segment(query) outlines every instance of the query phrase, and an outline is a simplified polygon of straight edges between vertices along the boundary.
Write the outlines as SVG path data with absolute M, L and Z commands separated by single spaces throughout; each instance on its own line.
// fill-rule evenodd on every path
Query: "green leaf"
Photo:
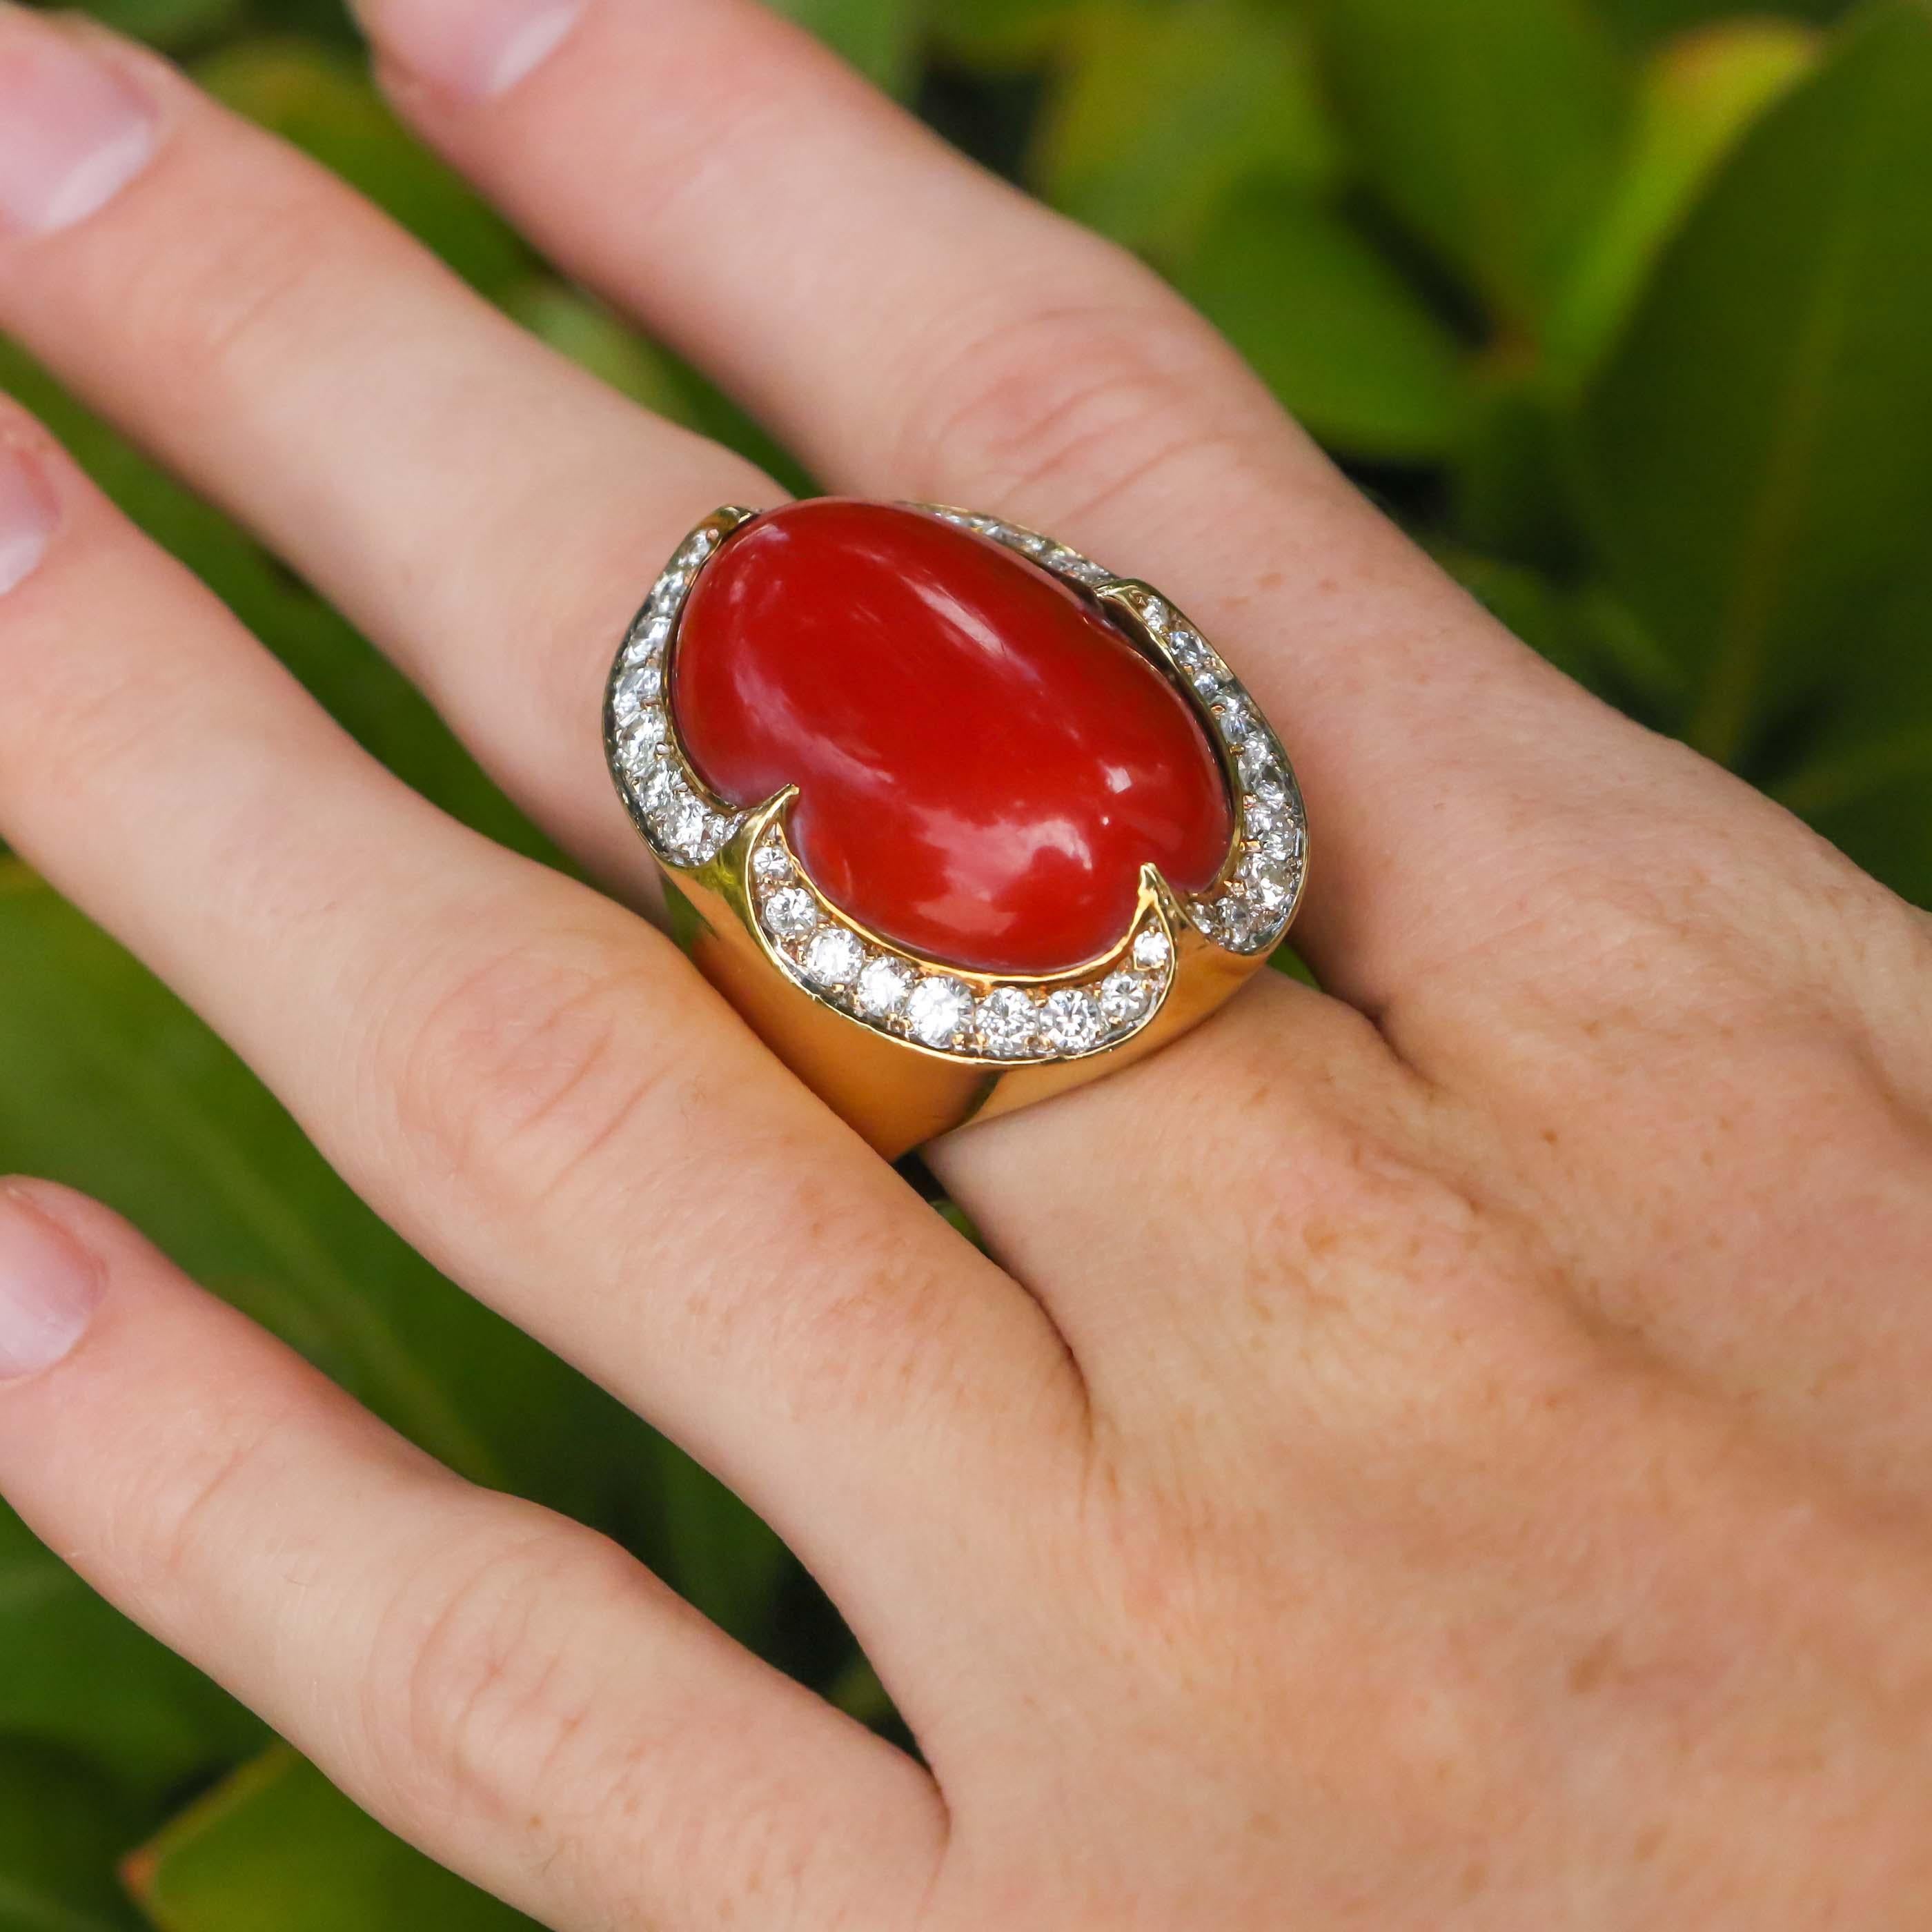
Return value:
M 196 76 L 217 98 L 313 154 L 406 226 L 464 277 L 486 293 L 496 293 L 530 272 L 530 252 L 505 223 L 398 122 L 358 63 L 304 39 L 260 39 L 230 45 L 198 65 Z
M 90 0 L 84 10 L 112 30 L 163 49 L 174 50 L 200 42 L 235 25 L 244 14 L 248 0 Z
M 1101 0 L 1079 15 L 1064 80 L 1039 128 L 1030 172 L 1044 194 L 1063 211 L 1128 244 L 1157 253 L 1184 244 L 1232 187 L 1258 172 L 1313 187 L 1330 177 L 1336 159 L 1303 36 L 1292 19 L 1261 0 L 1201 0 L 1181 8 L 1155 0 Z
M 1730 17 L 1779 16 L 1815 22 L 1830 21 L 1846 12 L 1852 0 L 1598 0 L 1614 27 L 1627 38 L 1640 41 L 1673 34 Z
M 1594 365 L 1627 317 L 1664 247 L 1690 208 L 1704 183 L 1750 125 L 1815 64 L 1819 43 L 1814 31 L 1795 21 L 1744 17 L 1685 36 L 1658 49 L 1644 70 L 1632 148 L 1605 214 L 1590 236 L 1550 327 L 1550 356 L 1566 380 L 1573 380 Z
M 117 1881 L 117 1862 L 139 1840 L 140 1815 L 121 1788 L 77 1759 L 14 1738 L 0 1738 L 0 1924 L 9 1932 L 138 1932 L 140 1922 Z
M 1390 264 L 1341 215 L 1293 190 L 1256 183 L 1232 196 L 1176 269 L 1176 282 L 1244 355 L 1287 408 L 1330 447 L 1358 458 L 1421 462 L 1443 457 L 1462 434 L 1469 400 L 1462 346 Z
M 730 1491 L 670 1443 L 664 1442 L 656 1463 L 656 1486 L 662 1514 L 661 1570 L 688 1601 L 732 1636 L 754 1649 L 769 1650 L 774 1636 L 774 1615 L 782 1586 L 795 1570 L 795 1560 L 776 1534 Z
M 1692 742 L 1726 762 L 1745 758 L 1768 721 L 1808 700 L 1836 676 L 1924 545 L 1932 520 L 1932 13 L 1918 0 L 1892 0 L 1849 29 L 1820 70 L 1771 111 L 1736 150 L 1669 250 L 1618 352 L 1588 395 L 1582 434 L 1582 480 L 1613 585 L 1684 670 Z
M 258 1760 L 182 1816 L 130 1864 L 130 1882 L 135 1896 L 158 1932 L 537 1932 L 532 1921 L 441 1868 L 375 1823 L 292 1752 L 277 1749 Z
M 212 1772 L 261 1744 L 263 1732 L 256 1721 L 192 1669 L 122 1618 L 31 1534 L 16 1515 L 0 1504 L 0 1732 L 20 1740 L 38 1739 L 110 1766 L 130 1794 L 152 1805 L 186 1781 Z
M 911 93 L 918 78 L 927 10 L 922 0 L 770 0 L 776 9 L 806 26 L 880 86 L 902 98 Z
M 1574 573 L 1582 545 L 1570 470 L 1568 419 L 1556 406 L 1547 370 L 1538 359 L 1499 352 L 1483 358 L 1472 378 L 1468 427 L 1456 450 L 1450 478 L 1454 525 L 1459 538 L 1478 550 L 1567 575 Z
M 1504 334 L 1532 340 L 1569 271 L 1579 238 L 1602 206 L 1625 133 L 1627 76 L 1599 19 L 1583 0 L 1456 0 L 1456 4 L 1418 4 L 1418 0 L 1314 0 L 1336 94 L 1356 139 L 1368 181 L 1390 211 L 1481 296 Z
M 937 44 L 951 57 L 965 64 L 996 70 L 1040 62 L 1060 46 L 1087 0 L 944 0 L 932 24 Z
M 1922 908 L 1932 908 L 1932 572 L 1922 566 L 1846 659 L 1843 674 L 1826 700 L 1823 725 L 1799 771 L 1776 789 L 1781 800 L 1872 874 Z

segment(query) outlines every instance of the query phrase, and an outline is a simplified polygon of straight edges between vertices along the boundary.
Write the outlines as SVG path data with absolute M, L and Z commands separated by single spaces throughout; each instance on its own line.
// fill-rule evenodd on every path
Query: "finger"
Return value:
M 7 8 L 0 28 L 0 325 L 189 480 L 249 523 L 406 668 L 506 787 L 562 842 L 614 879 L 650 872 L 604 772 L 598 737 L 600 688 L 618 636 L 664 557 L 697 518 L 728 500 L 769 504 L 780 493 L 746 463 L 628 404 L 514 326 L 332 176 L 209 102 L 162 62 L 94 30 L 64 27 Z
M 506 92 L 477 85 L 505 73 L 487 50 L 537 9 L 434 0 L 364 0 L 396 98 L 415 124 L 570 268 L 614 294 L 744 398 L 832 483 L 874 494 L 934 496 L 1014 513 L 1166 590 L 1209 627 L 1283 729 L 1304 778 L 1320 850 L 1301 936 L 1327 983 L 1372 1010 L 1491 927 L 1553 854 L 1532 856 L 1597 750 L 1643 761 L 1641 738 L 1496 627 L 1333 472 L 1214 334 L 1139 264 L 974 168 L 754 0 L 679 0 L 586 7 L 543 63 Z
M 280 1344 L 195 1287 L 106 1210 L 46 1184 L 0 1183 L 0 1488 L 34 1529 L 116 1604 L 230 1688 L 382 1820 L 437 1858 L 554 1927 L 713 1925 L 746 1914 L 799 1927 L 907 1922 L 938 1858 L 941 1816 L 931 1781 L 908 1760 L 747 1654 L 604 1539 L 544 1510 L 464 1484 L 409 1446 Z
M 0 833 L 141 954 L 230 1036 L 376 1208 L 454 1277 L 651 1416 L 765 1514 L 841 1600 L 884 1672 L 940 1648 L 987 1640 L 973 1584 L 1006 1574 L 988 1557 L 1012 1519 L 1002 1498 L 1054 1494 L 1082 1418 L 1078 1382 L 1042 1314 L 788 1078 L 656 931 L 586 889 L 449 824 L 352 747 L 200 586 L 124 524 L 76 472 L 43 447 L 32 474 L 14 464 L 15 509 L 41 491 L 40 560 L 0 603 Z

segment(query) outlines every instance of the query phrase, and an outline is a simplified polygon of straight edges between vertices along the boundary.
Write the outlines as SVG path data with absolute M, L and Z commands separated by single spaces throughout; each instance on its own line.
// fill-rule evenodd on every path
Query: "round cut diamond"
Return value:
M 1284 802 L 1287 794 L 1285 776 L 1274 755 L 1273 747 L 1258 734 L 1243 746 L 1238 758 L 1244 784 L 1265 804 L 1276 805 Z
M 1203 639 L 1184 625 L 1177 625 L 1170 634 L 1170 648 L 1174 660 L 1184 669 L 1192 670 L 1212 665 L 1214 658 Z
M 1238 745 L 1247 738 L 1253 727 L 1253 720 L 1244 706 L 1231 700 L 1216 712 L 1216 720 L 1222 736 L 1228 743 Z
M 673 798 L 664 808 L 658 819 L 660 835 L 665 845 L 674 853 L 688 856 L 708 856 L 705 849 L 711 838 L 715 820 L 700 800 L 686 791 Z
M 1034 1046 L 1037 1023 L 1037 1012 L 1030 996 L 1017 987 L 998 988 L 979 1002 L 976 1015 L 977 1029 L 988 1052 L 998 1058 L 1023 1058 Z
M 619 677 L 614 691 L 613 712 L 620 724 L 636 717 L 645 704 L 653 702 L 661 695 L 662 687 L 662 672 L 658 664 L 651 662 L 627 670 Z
M 1060 1053 L 1078 1053 L 1097 1042 L 1102 1029 L 1100 1011 L 1092 995 L 1083 989 L 1070 988 L 1054 992 L 1045 1001 L 1042 1016 L 1042 1031 L 1050 1045 Z
M 1054 560 L 1054 567 L 1064 574 L 1089 587 L 1096 588 L 1113 580 L 1113 573 L 1105 566 L 1077 554 L 1068 552 Z
M 654 764 L 644 778 L 640 794 L 640 804 L 647 816 L 655 817 L 668 810 L 687 793 L 681 774 L 672 765 L 662 760 Z
M 1292 876 L 1289 868 L 1261 854 L 1250 854 L 1243 861 L 1238 873 L 1250 902 L 1262 913 L 1272 916 L 1286 908 L 1292 896 Z
M 663 657 L 665 645 L 670 643 L 670 618 L 657 614 L 647 614 L 632 632 L 629 644 L 624 644 L 624 662 L 627 664 L 647 664 L 653 657 Z
M 1252 950 L 1264 923 L 1252 902 L 1230 896 L 1214 902 L 1210 910 L 1214 934 L 1224 946 L 1237 951 Z
M 1302 830 L 1293 814 L 1283 807 L 1268 806 L 1250 801 L 1244 812 L 1244 832 L 1271 860 L 1281 864 L 1293 864 L 1300 859 L 1302 842 Z
M 818 924 L 818 907 L 809 894 L 798 887 L 787 887 L 772 893 L 764 902 L 764 918 L 770 929 L 781 938 L 800 939 L 812 933 Z
M 849 986 L 857 977 L 865 962 L 864 946 L 855 936 L 841 928 L 826 928 L 818 932 L 807 945 L 802 962 L 806 975 L 817 984 L 827 987 Z
M 915 976 L 912 968 L 902 960 L 884 956 L 875 956 L 867 962 L 858 976 L 854 1002 L 861 1012 L 877 1020 L 890 1018 L 904 1007 Z
M 627 765 L 637 772 L 646 769 L 667 737 L 667 715 L 658 706 L 650 706 L 637 712 L 628 722 L 619 727 L 618 740 L 620 752 Z
M 1135 939 L 1132 950 L 1132 965 L 1144 972 L 1157 973 L 1166 968 L 1172 956 L 1172 946 L 1165 932 L 1156 927 L 1146 928 Z
M 1118 972 L 1108 976 L 1102 983 L 1098 994 L 1101 1012 L 1109 1025 L 1116 1028 L 1134 1024 L 1144 1016 L 1150 1007 L 1152 989 L 1149 981 L 1136 973 Z
M 1220 694 L 1225 681 L 1224 676 L 1219 668 L 1211 664 L 1203 664 L 1192 671 L 1190 680 L 1195 689 L 1205 700 L 1212 700 Z
M 754 854 L 751 864 L 754 877 L 761 885 L 772 889 L 791 881 L 794 868 L 783 847 L 774 842 L 761 845 Z
M 931 1047 L 944 1048 L 954 1044 L 968 1023 L 974 1008 L 970 992 L 962 982 L 948 976 L 930 976 L 922 979 L 909 994 L 905 1008 L 908 1026 L 915 1037 Z

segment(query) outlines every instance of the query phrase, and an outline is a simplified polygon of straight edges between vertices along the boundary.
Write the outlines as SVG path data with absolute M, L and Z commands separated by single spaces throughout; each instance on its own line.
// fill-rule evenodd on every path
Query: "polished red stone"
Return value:
M 908 509 L 822 498 L 781 508 L 729 539 L 700 576 L 686 606 L 674 664 L 673 704 L 688 754 L 712 788 L 740 806 L 758 803 L 790 782 L 800 788 L 790 828 L 800 856 L 824 894 L 858 921 L 919 953 L 986 971 L 1044 974 L 1081 964 L 1120 940 L 1133 916 L 1141 865 L 1152 861 L 1178 890 L 1203 890 L 1216 874 L 1232 836 L 1229 805 L 1219 764 L 1186 700 L 1076 595 L 1044 571 L 986 538 Z

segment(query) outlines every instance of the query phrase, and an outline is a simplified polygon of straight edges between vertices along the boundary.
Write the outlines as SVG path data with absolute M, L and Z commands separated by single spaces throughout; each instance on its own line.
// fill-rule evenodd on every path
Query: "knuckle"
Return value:
M 614 1546 L 585 1532 L 568 1532 L 533 1508 L 522 1534 L 494 1523 L 482 1540 L 435 1552 L 400 1591 L 377 1634 L 370 1665 L 371 1743 L 377 1778 L 417 1810 L 536 1822 L 567 1843 L 574 1822 L 600 1810 L 622 1768 L 609 1762 L 610 1741 L 596 1720 L 600 1706 L 596 1646 L 580 1642 L 635 1585 L 630 1560 Z
M 247 380 L 257 358 L 256 344 L 272 358 L 284 320 L 302 316 L 305 335 L 318 327 L 317 310 L 331 303 L 332 249 L 316 244 L 320 212 L 312 194 L 290 191 L 286 184 L 268 182 L 250 193 L 228 196 L 220 221 L 202 224 L 148 258 L 119 299 L 141 316 L 152 360 L 171 370 L 171 387 L 187 397 Z
M 527 1204 L 586 1184 L 652 1117 L 688 1106 L 686 1062 L 671 1042 L 676 1029 L 646 1024 L 665 999 L 642 946 L 597 939 L 584 944 L 545 939 L 492 948 L 421 1000 L 410 1000 L 376 1042 L 377 1064 L 388 1069 L 396 1127 L 406 1146 L 484 1197 Z
M 1075 525 L 1117 498 L 1128 497 L 1168 465 L 1206 451 L 1231 458 L 1241 440 L 1208 399 L 1225 394 L 1228 373 L 1216 345 L 1190 310 L 1160 290 L 1114 301 L 1036 302 L 1019 314 L 973 333 L 920 369 L 918 394 L 906 406 L 898 471 L 922 490 L 974 488 L 984 501 L 1052 503 L 1054 514 Z
M 179 1594 L 226 1575 L 237 1540 L 224 1532 L 224 1519 L 230 1509 L 246 1510 L 249 1495 L 260 1489 L 255 1477 L 274 1438 L 270 1430 L 237 1420 L 218 1418 L 184 1438 L 179 1454 L 152 1458 L 140 1468 L 110 1536 L 110 1562 L 138 1596 L 151 1600 Z M 257 1529 L 251 1519 L 249 1535 L 254 1538 Z

